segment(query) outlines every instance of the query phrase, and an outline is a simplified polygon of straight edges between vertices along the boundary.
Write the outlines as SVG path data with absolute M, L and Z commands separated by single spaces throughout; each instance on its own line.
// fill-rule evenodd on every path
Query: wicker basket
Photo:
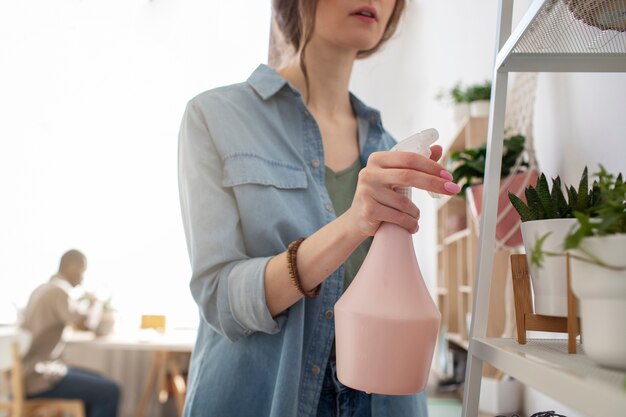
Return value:
M 563 0 L 576 18 L 582 21 L 588 25 L 596 27 L 602 30 L 613 30 L 621 32 L 626 32 L 626 0 Z

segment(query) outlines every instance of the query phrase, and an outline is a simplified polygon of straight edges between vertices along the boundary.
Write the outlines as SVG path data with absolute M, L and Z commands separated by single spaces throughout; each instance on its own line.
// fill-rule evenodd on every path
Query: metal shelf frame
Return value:
M 547 53 L 520 53 L 518 47 L 532 31 L 544 7 L 555 5 L 554 0 L 534 0 L 512 34 L 513 0 L 499 0 L 496 44 L 487 145 L 487 156 L 482 207 L 483 211 L 480 221 L 480 236 L 476 279 L 463 404 L 463 417 L 474 417 L 478 415 L 478 408 L 483 362 L 490 363 L 527 384 L 533 386 L 591 416 L 621 415 L 616 411 L 623 411 L 626 403 L 626 390 L 621 386 L 614 387 L 604 384 L 584 383 L 574 377 L 565 369 L 559 371 L 549 364 L 524 353 L 524 345 L 516 349 L 503 347 L 504 339 L 486 339 L 490 287 L 495 243 L 495 220 L 497 216 L 497 206 L 504 132 L 504 120 L 509 72 L 626 72 L 626 52 L 610 53 L 583 51 L 579 53 L 560 53 L 554 50 Z M 619 42 L 623 41 L 624 34 L 620 34 Z

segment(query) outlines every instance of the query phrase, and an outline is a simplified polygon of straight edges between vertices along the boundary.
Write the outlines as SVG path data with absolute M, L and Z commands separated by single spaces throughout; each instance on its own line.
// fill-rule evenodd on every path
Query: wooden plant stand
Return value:
M 576 352 L 576 338 L 580 333 L 580 324 L 577 310 L 576 299 L 571 289 L 570 264 L 569 254 L 567 257 L 567 317 L 557 317 L 535 314 L 532 302 L 530 280 L 525 254 L 513 254 L 511 257 L 511 263 L 515 309 L 518 342 L 521 344 L 526 344 L 526 331 L 540 331 L 568 333 L 568 353 L 572 354 Z

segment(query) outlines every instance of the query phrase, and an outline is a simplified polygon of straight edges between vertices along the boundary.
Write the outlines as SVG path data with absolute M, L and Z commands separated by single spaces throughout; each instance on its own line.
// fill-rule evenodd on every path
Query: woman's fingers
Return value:
M 442 147 L 439 145 L 434 145 L 430 147 L 431 151 L 430 159 L 434 161 L 437 161 L 441 158 L 443 151 Z
M 404 228 L 411 233 L 415 233 L 418 229 L 418 218 L 412 216 L 406 213 L 379 203 L 377 204 L 372 204 L 367 212 L 367 218 L 370 219 L 370 223 L 374 228 L 374 233 L 382 221 L 385 222 L 396 224 Z
M 449 195 L 456 194 L 461 188 L 451 181 L 451 175 L 444 170 L 436 176 L 420 171 L 409 169 L 386 169 L 384 177 L 381 176 L 382 185 L 392 188 L 401 187 L 413 187 L 437 193 Z
M 415 187 L 440 194 L 451 195 L 459 192 L 460 187 L 452 182 L 452 175 L 436 162 L 441 156 L 442 150 L 440 146 L 436 145 L 431 147 L 430 159 L 412 152 L 375 152 L 370 155 L 367 166 L 360 172 L 355 197 L 349 212 L 354 221 L 357 228 L 367 235 L 373 235 L 382 221 L 396 224 L 413 233 L 418 230 L 419 210 L 409 198 L 395 191 L 399 187 Z
M 431 159 L 412 152 L 405 152 L 395 151 L 393 152 L 375 152 L 371 154 L 368 160 L 368 166 L 384 168 L 396 168 L 411 169 L 429 173 L 433 175 L 438 175 L 445 168 Z
M 419 221 L 420 215 L 420 210 L 408 197 L 388 188 L 382 188 L 375 191 L 373 195 L 374 200 L 381 204 L 393 209 L 403 212 Z
M 369 174 L 378 178 L 384 186 L 392 187 L 403 186 L 417 188 L 441 194 L 450 195 L 458 193 L 461 187 L 452 182 L 452 175 L 439 164 L 433 160 L 411 152 L 377 152 L 370 155 L 368 162 Z M 432 150 L 434 152 L 433 157 L 440 156 L 441 148 L 435 145 Z M 380 169 L 385 170 L 384 174 L 381 173 Z

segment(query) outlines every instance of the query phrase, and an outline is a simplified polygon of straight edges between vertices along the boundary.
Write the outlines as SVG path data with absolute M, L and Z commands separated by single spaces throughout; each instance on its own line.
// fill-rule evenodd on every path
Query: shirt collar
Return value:
M 272 68 L 264 64 L 260 64 L 250 76 L 247 82 L 259 95 L 263 100 L 267 100 L 280 91 L 285 85 L 289 85 L 288 81 L 281 76 Z M 365 119 L 371 123 L 378 125 L 381 121 L 380 113 L 376 110 L 366 105 L 354 95 L 350 92 L 350 99 L 357 118 Z M 297 95 L 301 95 L 298 91 L 292 88 L 292 91 Z
M 69 295 L 71 292 L 73 288 L 71 284 L 60 274 L 55 274 L 57 275 L 52 276 L 50 280 L 50 283 L 56 286 L 61 289 Z
M 261 63 L 250 76 L 247 81 L 250 86 L 260 95 L 263 100 L 266 100 L 270 98 L 283 88 L 283 87 L 289 83 L 272 68 Z

